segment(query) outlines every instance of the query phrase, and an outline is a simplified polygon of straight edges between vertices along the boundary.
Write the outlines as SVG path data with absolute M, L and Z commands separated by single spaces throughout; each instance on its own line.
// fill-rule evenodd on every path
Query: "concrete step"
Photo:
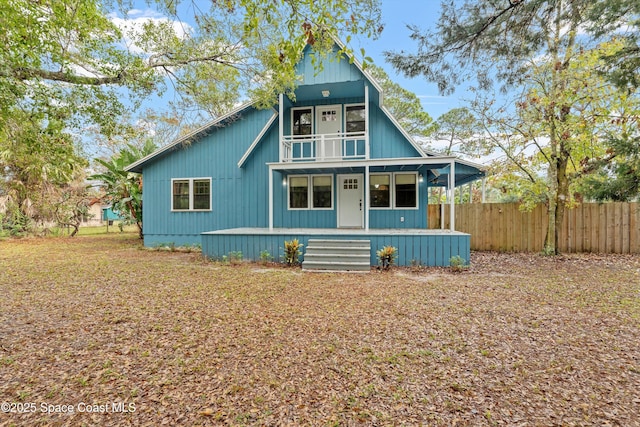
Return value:
M 370 271 L 370 260 L 371 250 L 370 241 L 366 240 L 348 240 L 310 239 L 307 244 L 302 265 L 303 270 L 324 271 L 353 271 L 366 272 Z
M 360 264 L 348 262 L 332 262 L 310 261 L 304 261 L 302 265 L 303 270 L 312 271 L 324 271 L 328 272 L 341 271 L 353 271 L 370 272 L 370 266 L 368 262 L 365 264 Z

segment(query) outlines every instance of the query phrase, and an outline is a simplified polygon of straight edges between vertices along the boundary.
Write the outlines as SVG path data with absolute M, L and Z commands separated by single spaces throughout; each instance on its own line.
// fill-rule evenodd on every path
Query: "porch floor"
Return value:
M 242 228 L 227 229 L 205 232 L 201 233 L 204 235 L 307 235 L 311 236 L 318 235 L 363 236 L 392 236 L 396 235 L 435 236 L 440 236 L 467 235 L 466 233 L 455 231 L 436 229 L 395 228 L 391 229 L 369 229 L 369 230 L 353 228 L 275 228 L 271 229 L 267 228 L 257 228 L 246 227 Z

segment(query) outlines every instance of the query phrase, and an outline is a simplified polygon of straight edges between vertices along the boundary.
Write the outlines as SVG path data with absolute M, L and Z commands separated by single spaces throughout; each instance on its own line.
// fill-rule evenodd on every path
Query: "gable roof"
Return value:
M 200 139 L 225 122 L 229 121 L 246 110 L 255 106 L 256 102 L 247 102 L 232 110 L 228 113 L 211 121 L 189 133 L 177 139 L 171 143 L 155 151 L 149 155 L 127 166 L 125 170 L 131 172 L 141 173 L 144 167 L 151 162 L 170 153 L 184 144 Z M 384 105 L 384 92 L 382 87 L 377 81 L 363 66 L 354 56 L 348 56 L 349 65 L 354 65 L 378 94 L 377 104 L 384 114 L 416 151 L 420 157 L 425 157 L 440 156 L 436 153 L 426 152 L 402 126 L 399 122 Z M 255 148 L 261 141 L 274 122 L 278 114 L 277 110 L 276 113 L 268 121 L 263 129 L 252 143 L 238 163 L 238 167 L 242 167 Z M 342 50 L 346 46 L 339 40 L 334 38 L 335 45 Z M 308 45 L 303 53 L 305 54 L 312 48 Z M 473 165 L 476 167 L 482 167 L 479 165 Z M 298 87 L 304 87 L 304 84 Z
M 246 102 L 232 110 L 226 114 L 215 119 L 179 138 L 167 145 L 157 150 L 141 159 L 125 167 L 125 171 L 138 173 L 142 173 L 143 167 L 151 161 L 163 156 L 178 148 L 184 144 L 201 138 L 209 133 L 213 129 L 218 127 L 227 121 L 229 121 L 254 105 L 254 102 Z

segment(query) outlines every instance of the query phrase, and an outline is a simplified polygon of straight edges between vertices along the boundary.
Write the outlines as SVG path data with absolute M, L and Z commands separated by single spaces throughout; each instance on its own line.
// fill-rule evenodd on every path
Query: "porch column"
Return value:
M 269 166 L 269 170 L 268 183 L 269 187 L 268 196 L 268 216 L 269 230 L 273 230 L 273 174 L 274 172 L 271 166 Z
M 370 120 L 369 115 L 369 87 L 366 82 L 364 86 L 365 104 L 365 159 L 370 159 L 370 151 L 369 130 L 369 124 Z
M 283 150 L 284 151 L 283 143 L 284 123 L 284 108 L 283 104 L 284 96 L 281 92 L 279 95 L 279 140 L 278 144 L 279 148 L 279 162 L 282 163 L 284 156 Z M 271 172 L 270 174 L 270 180 L 271 178 Z
M 451 196 L 450 203 L 450 231 L 455 231 L 455 161 L 451 161 L 450 167 L 449 182 L 450 192 Z
M 469 204 L 472 204 L 473 202 L 472 198 L 473 196 L 473 181 L 469 183 Z
M 365 180 L 363 192 L 364 198 L 363 202 L 364 204 L 364 212 L 365 230 L 369 230 L 369 212 L 370 214 L 369 205 L 369 198 L 368 193 L 369 195 L 370 168 L 368 164 L 365 168 Z

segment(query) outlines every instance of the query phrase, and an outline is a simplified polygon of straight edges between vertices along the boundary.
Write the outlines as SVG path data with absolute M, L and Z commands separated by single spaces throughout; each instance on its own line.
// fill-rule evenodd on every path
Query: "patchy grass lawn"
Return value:
M 0 425 L 418 425 L 610 425 L 631 426 L 640 424 L 640 257 L 583 255 L 549 258 L 532 255 L 473 254 L 471 270 L 455 275 L 444 269 L 400 269 L 367 275 L 303 273 L 298 269 L 268 268 L 255 264 L 228 266 L 204 261 L 196 254 L 142 250 L 134 234 L 115 233 L 103 236 L 0 241 L 0 402 L 12 403 L 8 409 L 27 413 L 0 413 Z

